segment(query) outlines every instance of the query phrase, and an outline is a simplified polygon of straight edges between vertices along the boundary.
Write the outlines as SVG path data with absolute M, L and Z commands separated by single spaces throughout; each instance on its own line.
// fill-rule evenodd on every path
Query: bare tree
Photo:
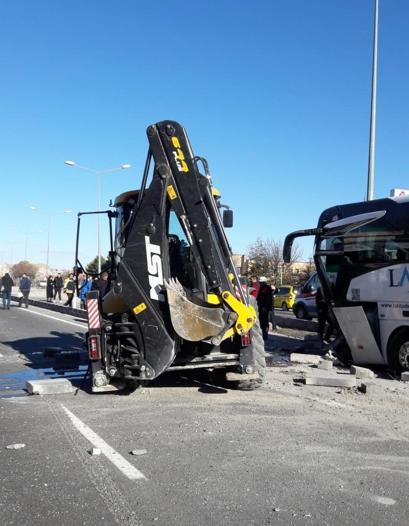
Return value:
M 312 258 L 310 258 L 305 266 L 301 271 L 299 274 L 297 279 L 295 285 L 300 285 L 306 282 L 316 271 L 315 263 L 314 262 Z
M 293 262 L 299 260 L 302 254 L 301 250 L 297 245 L 293 245 L 292 251 L 291 262 L 284 264 L 283 257 L 283 244 L 281 240 L 276 240 L 270 239 L 264 240 L 258 237 L 255 242 L 248 247 L 249 267 L 249 273 L 258 277 L 264 276 L 277 285 L 292 282 L 292 276 L 291 267 Z
M 38 266 L 27 261 L 21 261 L 18 263 L 14 264 L 11 268 L 11 272 L 15 278 L 21 277 L 24 273 L 25 274 L 31 278 L 34 279 L 38 270 Z

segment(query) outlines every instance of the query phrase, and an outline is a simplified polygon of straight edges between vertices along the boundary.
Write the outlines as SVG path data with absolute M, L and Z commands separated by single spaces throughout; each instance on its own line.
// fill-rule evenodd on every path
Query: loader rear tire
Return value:
M 265 380 L 266 372 L 266 365 L 265 344 L 259 322 L 258 317 L 253 327 L 251 335 L 252 337 L 252 341 L 251 345 L 255 364 L 255 372 L 258 372 L 259 378 L 252 380 L 246 380 L 235 382 L 235 388 L 239 390 L 248 391 L 254 390 L 262 386 Z M 257 302 L 251 296 L 250 303 L 256 310 L 258 316 Z

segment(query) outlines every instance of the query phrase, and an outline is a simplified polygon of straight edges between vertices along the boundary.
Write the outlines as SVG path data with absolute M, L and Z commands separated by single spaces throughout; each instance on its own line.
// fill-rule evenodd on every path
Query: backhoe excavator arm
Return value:
M 133 312 L 140 327 L 143 343 L 146 374 L 154 378 L 169 366 L 175 355 L 175 341 L 179 336 L 186 340 L 197 341 L 208 339 L 217 345 L 226 335 L 243 334 L 250 330 L 256 319 L 255 311 L 247 303 L 232 261 L 231 253 L 215 198 L 213 197 L 210 176 L 201 175 L 185 131 L 177 122 L 164 121 L 148 127 L 149 152 L 144 176 L 138 199 L 133 209 L 131 224 L 113 288 Z M 188 240 L 192 257 L 199 266 L 203 278 L 202 297 L 192 297 L 171 274 L 169 259 L 168 224 L 169 209 L 174 211 Z M 148 171 L 151 157 L 154 161 L 153 177 L 148 187 Z M 207 304 L 207 294 L 219 299 Z

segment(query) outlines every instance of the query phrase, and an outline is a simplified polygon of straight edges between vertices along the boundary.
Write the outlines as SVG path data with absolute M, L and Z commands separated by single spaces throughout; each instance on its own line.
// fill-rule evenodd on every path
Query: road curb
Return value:
M 282 316 L 275 311 L 275 317 L 277 325 L 281 327 L 301 330 L 309 332 L 318 332 L 318 324 L 316 321 L 308 320 L 303 320 L 286 316 Z M 82 310 L 63 306 L 62 304 L 49 303 L 42 300 L 30 299 L 28 304 L 49 310 L 76 316 L 85 319 L 87 319 L 86 311 Z M 19 302 L 19 297 L 14 295 L 10 297 L 14 301 Z
M 297 329 L 309 332 L 318 332 L 318 322 L 310 320 L 306 320 L 288 317 L 286 316 L 281 316 L 275 311 L 276 324 L 280 327 L 286 328 Z
M 87 314 L 84 310 L 67 307 L 60 304 L 50 303 L 41 300 L 29 299 L 28 301 L 29 305 L 39 307 L 44 309 L 71 315 L 84 319 L 87 319 Z M 19 296 L 10 296 L 13 301 L 19 302 Z

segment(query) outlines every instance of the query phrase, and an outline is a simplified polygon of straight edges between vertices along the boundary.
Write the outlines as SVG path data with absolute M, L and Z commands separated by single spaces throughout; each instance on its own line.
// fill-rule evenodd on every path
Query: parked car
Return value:
M 287 285 L 283 285 L 278 288 L 276 293 L 274 296 L 274 308 L 280 308 L 285 311 L 292 309 L 297 292 L 293 286 Z
M 317 290 L 320 286 L 318 276 L 315 272 L 308 280 L 300 289 L 295 299 L 293 307 L 293 311 L 295 315 L 298 319 L 310 319 L 317 316 L 316 299 Z

